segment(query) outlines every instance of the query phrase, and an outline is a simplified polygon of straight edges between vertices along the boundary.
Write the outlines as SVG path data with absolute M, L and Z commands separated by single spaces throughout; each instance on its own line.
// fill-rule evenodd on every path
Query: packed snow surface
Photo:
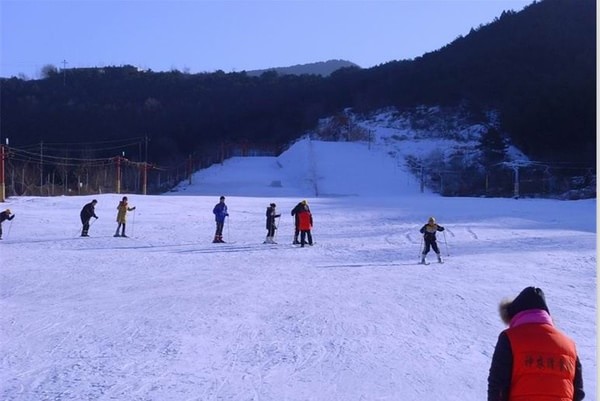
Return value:
M 487 375 L 497 336 L 505 328 L 497 313 L 498 302 L 533 284 L 544 289 L 555 324 L 576 341 L 583 368 L 586 399 L 596 400 L 596 200 L 572 201 L 529 199 L 446 198 L 421 190 L 418 182 L 382 149 L 365 144 L 301 141 L 277 158 L 235 158 L 197 173 L 174 192 L 163 196 L 126 195 L 136 210 L 128 213 L 127 238 L 114 238 L 116 206 L 123 195 L 111 194 L 81 197 L 9 198 L 5 204 L 17 217 L 3 223 L 4 238 L 0 243 L 0 400 L 25 400 L 229 400 L 296 401 L 423 400 L 474 401 L 486 399 Z M 289 210 L 306 198 L 314 215 L 314 246 L 301 248 L 292 245 L 293 221 Z M 433 215 L 447 230 L 437 236 L 446 263 L 438 264 L 433 253 L 428 254 L 429 265 L 417 265 L 421 244 L 420 228 Z M 224 194 L 230 215 L 224 229 L 226 244 L 211 244 L 215 226 L 212 208 Z M 276 245 L 265 245 L 265 209 L 273 201 L 281 214 Z M 89 238 L 80 238 L 79 210 L 94 198 L 98 202 Z

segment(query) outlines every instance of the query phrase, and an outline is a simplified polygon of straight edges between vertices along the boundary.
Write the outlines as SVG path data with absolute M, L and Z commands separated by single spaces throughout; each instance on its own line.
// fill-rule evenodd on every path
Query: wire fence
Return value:
M 157 192 L 171 187 L 184 178 L 187 173 L 185 167 L 179 168 L 162 168 L 148 163 L 131 161 L 122 156 L 94 159 L 76 158 L 68 156 L 58 157 L 48 155 L 32 157 L 31 153 L 20 149 L 10 148 L 5 157 L 5 183 L 7 196 L 40 196 L 79 195 L 105 193 L 128 193 Z
M 596 170 L 588 167 L 534 162 L 526 165 L 512 165 L 508 163 L 489 167 L 485 169 L 453 169 L 418 166 L 413 166 L 412 171 L 420 177 L 422 188 L 426 187 L 444 196 L 475 196 L 498 197 L 532 197 L 574 199 L 591 198 L 596 197 Z
M 146 161 L 148 138 L 131 138 L 115 141 L 74 144 L 43 144 L 21 147 L 3 146 L 3 174 L 6 196 L 50 196 L 119 193 L 157 194 L 169 191 L 184 180 L 191 183 L 194 172 L 234 156 L 278 156 L 284 148 L 259 146 L 246 142 L 231 143 L 223 142 L 189 155 L 168 166 L 157 165 Z M 522 165 L 499 163 L 485 169 L 460 166 L 453 168 L 447 164 L 428 164 L 416 159 L 407 161 L 407 166 L 421 182 L 421 189 L 428 188 L 445 196 L 534 197 L 559 197 L 567 199 L 591 198 L 596 196 L 596 172 L 594 168 L 566 163 L 552 163 L 530 162 Z M 131 158 L 125 156 L 125 152 L 132 154 Z
M 154 194 L 167 192 L 183 181 L 192 181 L 193 173 L 198 170 L 223 161 L 231 156 L 252 156 L 275 155 L 280 149 L 254 146 L 248 143 L 220 143 L 201 152 L 195 152 L 167 166 L 147 162 L 144 157 L 143 147 L 148 146 L 146 138 L 130 138 L 122 140 L 92 143 L 68 144 L 49 143 L 22 147 L 11 147 L 3 145 L 3 171 L 6 196 L 45 196 L 78 195 L 109 193 L 127 193 Z M 126 152 L 134 155 L 130 158 L 126 156 Z

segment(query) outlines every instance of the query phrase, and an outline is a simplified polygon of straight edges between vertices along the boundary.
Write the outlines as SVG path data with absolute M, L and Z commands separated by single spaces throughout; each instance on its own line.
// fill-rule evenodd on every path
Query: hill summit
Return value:
M 305 74 L 312 75 L 319 75 L 325 77 L 342 68 L 353 67 L 360 68 L 357 64 L 344 60 L 332 60 L 327 61 L 301 64 L 285 67 L 277 67 L 265 69 L 246 71 L 246 74 L 250 76 L 259 76 L 266 72 L 272 71 L 277 72 L 278 75 L 301 75 Z

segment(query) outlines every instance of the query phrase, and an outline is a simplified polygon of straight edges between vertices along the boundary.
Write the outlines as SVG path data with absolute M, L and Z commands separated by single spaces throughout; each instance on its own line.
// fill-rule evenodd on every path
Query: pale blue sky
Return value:
M 444 46 L 460 35 L 465 35 L 474 27 L 491 22 L 505 10 L 519 11 L 534 0 L 405 0 L 371 1 L 345 0 L 311 1 L 273 0 L 269 1 L 135 0 L 122 1 L 98 0 L 59 1 L 55 0 L 0 0 L 1 45 L 0 60 L 0 76 L 7 77 L 23 74 L 29 78 L 39 78 L 41 68 L 49 63 L 61 69 L 65 59 L 67 68 L 108 66 L 129 64 L 158 71 L 176 69 L 193 73 L 214 71 L 220 69 L 226 72 L 280 67 L 334 59 L 346 59 L 366 68 L 394 60 L 411 59 Z

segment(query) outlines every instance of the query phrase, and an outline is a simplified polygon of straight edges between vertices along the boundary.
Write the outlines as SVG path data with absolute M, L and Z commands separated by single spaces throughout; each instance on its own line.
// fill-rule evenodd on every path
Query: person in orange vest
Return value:
M 583 388 L 582 367 L 573 340 L 556 328 L 550 315 L 543 291 L 535 287 L 526 287 L 513 301 L 501 301 L 499 308 L 501 318 L 508 326 L 499 336 L 492 359 L 488 380 L 488 401 L 529 401 L 568 400 L 581 401 L 585 396 Z
M 311 232 L 313 224 L 313 218 L 307 203 L 305 202 L 301 210 L 297 213 L 298 219 L 298 226 L 300 233 L 300 243 L 301 247 L 305 247 L 306 239 L 308 239 L 308 244 L 312 246 L 313 245 L 313 241 Z

